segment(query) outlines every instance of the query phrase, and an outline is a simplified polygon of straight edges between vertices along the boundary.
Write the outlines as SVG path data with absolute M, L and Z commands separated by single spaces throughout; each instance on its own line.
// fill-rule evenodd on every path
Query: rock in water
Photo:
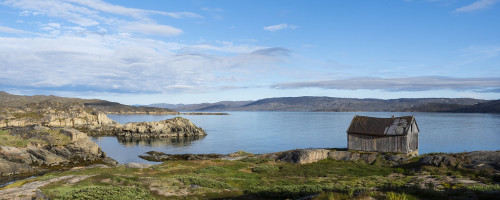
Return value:
M 175 118 L 161 121 L 149 122 L 133 122 L 122 125 L 118 125 L 113 131 L 117 136 L 124 137 L 151 138 L 178 137 L 201 136 L 206 135 L 206 133 L 203 129 L 196 126 L 189 120 L 181 117 L 177 117 Z

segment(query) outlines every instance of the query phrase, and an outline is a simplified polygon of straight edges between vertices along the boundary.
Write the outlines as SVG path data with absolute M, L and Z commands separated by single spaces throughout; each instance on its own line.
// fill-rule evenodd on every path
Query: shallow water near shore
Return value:
M 200 153 L 215 153 L 226 154 L 241 150 L 257 154 L 305 148 L 347 148 L 347 136 L 346 131 L 354 115 L 363 115 L 377 117 L 406 116 L 414 115 L 420 130 L 419 137 L 419 150 L 420 154 L 435 152 L 457 153 L 458 152 L 484 150 L 500 150 L 500 114 L 431 113 L 399 113 L 377 112 L 226 112 L 231 115 L 182 115 L 203 129 L 207 132 L 207 136 L 192 138 L 174 138 L 141 140 L 123 139 L 112 137 L 92 137 L 93 141 L 97 143 L 107 155 L 115 159 L 120 163 L 138 162 L 143 163 L 153 163 L 142 159 L 137 156 L 149 151 L 161 151 L 169 154 Z M 110 118 L 120 123 L 150 121 L 158 121 L 178 117 L 174 115 L 109 115 Z

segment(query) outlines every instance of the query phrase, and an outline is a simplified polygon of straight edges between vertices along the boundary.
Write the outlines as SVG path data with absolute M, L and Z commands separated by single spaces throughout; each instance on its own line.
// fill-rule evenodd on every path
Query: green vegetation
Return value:
M 27 136 L 28 134 L 24 136 L 10 135 L 8 130 L 0 130 L 0 146 L 22 147 L 26 147 L 28 144 L 37 145 L 45 145 L 49 144 L 57 146 L 67 145 L 67 144 L 71 143 L 71 139 L 67 135 L 60 133 L 60 129 L 51 129 L 49 130 L 43 131 L 31 134 L 31 137 Z
M 197 185 L 197 186 L 210 188 L 217 189 L 230 189 L 233 187 L 232 186 L 226 183 L 220 181 L 214 180 L 207 178 L 198 177 L 192 176 L 180 176 L 179 175 L 178 180 L 182 182 L 186 185 Z
M 106 169 L 91 168 L 80 171 L 70 171 L 59 173 L 50 173 L 38 178 L 41 180 L 64 175 L 94 175 L 78 183 L 57 182 L 41 188 L 51 199 L 83 199 L 88 198 L 104 199 L 113 197 L 100 193 L 106 190 L 126 194 L 124 198 L 187 199 L 222 199 L 226 198 L 239 199 L 294 199 L 317 194 L 313 199 L 358 199 L 368 197 L 376 199 L 437 199 L 466 196 L 474 198 L 483 197 L 488 198 L 498 194 L 500 186 L 479 184 L 467 186 L 449 183 L 447 187 L 440 190 L 416 187 L 418 177 L 405 174 L 406 169 L 396 168 L 375 164 L 371 165 L 361 162 L 338 161 L 327 159 L 315 163 L 300 165 L 264 160 L 258 162 L 217 160 L 187 161 L 170 161 L 144 169 L 128 169 L 122 166 Z M 104 196 L 91 196 L 97 194 Z
M 42 132 L 40 133 L 44 139 L 44 140 L 48 142 L 49 144 L 58 146 L 67 145 L 67 144 L 71 143 L 71 138 L 68 136 L 59 132 L 61 131 L 58 129 L 52 129 L 45 132 Z
M 46 144 L 48 143 L 44 141 L 39 139 L 24 139 L 18 136 L 14 136 L 10 135 L 8 130 L 0 130 L 0 146 L 22 147 L 24 147 L 31 143 L 36 144 Z
M 39 119 L 43 118 L 43 114 L 38 113 L 34 112 L 24 112 L 20 113 L 12 113 L 13 116 L 17 119 L 26 118 Z
M 149 191 L 143 188 L 137 187 L 130 187 L 108 186 L 85 186 L 76 188 L 68 187 L 63 187 L 52 190 L 46 192 L 55 192 L 63 194 L 52 199 L 68 199 L 75 200 L 79 199 L 84 200 L 96 199 L 117 200 L 123 200 L 150 199 L 154 199 L 151 195 Z

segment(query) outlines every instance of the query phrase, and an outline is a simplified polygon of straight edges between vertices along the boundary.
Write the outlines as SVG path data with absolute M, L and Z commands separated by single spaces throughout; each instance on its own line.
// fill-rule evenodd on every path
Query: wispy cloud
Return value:
M 46 0 L 42 1 L 34 0 L 7 0 L 0 3 L 14 8 L 21 9 L 21 15 L 36 16 L 40 15 L 64 20 L 75 24 L 82 27 L 93 27 L 105 25 L 120 26 L 122 30 L 138 33 L 166 36 L 174 36 L 182 33 L 182 30 L 171 26 L 158 24 L 149 17 L 152 15 L 162 15 L 169 16 L 173 18 L 203 18 L 203 16 L 190 12 L 168 12 L 130 8 L 112 4 L 99 0 Z M 115 15 L 119 15 L 121 18 L 107 15 L 103 15 L 103 13 Z
M 28 37 L 22 38 L 0 37 L 0 80 L 0 90 L 11 89 L 35 90 L 33 89 L 51 90 L 84 91 L 91 92 L 148 93 L 195 92 L 202 92 L 219 89 L 220 85 L 226 85 L 238 80 L 242 80 L 261 75 L 263 71 L 269 70 L 270 66 L 280 63 L 288 50 L 281 48 L 259 47 L 231 45 L 225 42 L 214 45 L 206 44 L 204 49 L 191 45 L 176 43 L 169 43 L 158 40 L 117 35 L 103 35 L 87 34 L 82 36 L 68 35 L 63 35 L 55 37 Z M 190 49 L 189 53 L 183 50 Z M 206 49 L 212 49 L 208 53 Z M 231 51 L 231 55 L 226 54 Z
M 213 19 L 218 20 L 222 20 L 223 18 L 222 14 L 220 14 L 224 11 L 220 8 L 215 8 L 203 7 L 202 10 L 208 13 Z
M 0 32 L 9 33 L 24 34 L 33 34 L 35 33 L 31 33 L 31 32 L 18 29 L 2 26 L 0 26 Z
M 174 27 L 168 26 L 166 25 L 150 24 L 134 22 L 132 23 L 128 23 L 120 27 L 122 29 L 121 30 L 152 35 L 167 36 L 173 36 L 181 34 L 183 31 Z
M 473 3 L 466 6 L 461 7 L 456 9 L 455 10 L 456 13 L 461 13 L 472 12 L 485 9 L 490 7 L 499 2 L 499 0 L 478 0 Z
M 268 26 L 264 27 L 264 30 L 269 31 L 276 31 L 284 29 L 295 29 L 299 27 L 294 25 L 289 25 L 285 23 L 283 23 L 281 24 Z
M 314 88 L 330 89 L 351 90 L 365 89 L 370 90 L 399 91 L 415 91 L 438 90 L 454 90 L 458 91 L 469 90 L 473 90 L 477 92 L 486 92 L 499 91 L 500 87 L 500 77 L 490 78 L 459 78 L 432 76 L 425 76 L 421 77 L 393 78 L 362 77 L 359 77 L 343 79 L 319 81 L 301 82 L 292 82 L 276 84 L 271 86 L 272 88 L 283 89 Z
M 148 14 L 157 14 L 169 16 L 175 18 L 181 18 L 185 17 L 196 18 L 203 18 L 203 16 L 190 12 L 163 12 L 159 11 L 147 10 L 133 8 L 129 8 L 121 6 L 111 4 L 104 2 L 100 0 L 68 0 L 68 1 L 92 8 L 93 9 L 100 11 L 119 15 L 128 16 L 139 19 L 145 18 Z

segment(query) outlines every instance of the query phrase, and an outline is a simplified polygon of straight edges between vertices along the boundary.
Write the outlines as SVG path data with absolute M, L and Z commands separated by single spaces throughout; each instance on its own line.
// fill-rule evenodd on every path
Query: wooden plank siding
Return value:
M 365 151 L 388 152 L 396 152 L 407 153 L 411 152 L 410 146 L 413 146 L 415 145 L 415 141 L 419 141 L 414 139 L 410 139 L 410 134 L 401 136 L 376 136 L 360 134 L 348 133 L 348 149 Z M 409 144 L 413 143 L 412 145 Z

